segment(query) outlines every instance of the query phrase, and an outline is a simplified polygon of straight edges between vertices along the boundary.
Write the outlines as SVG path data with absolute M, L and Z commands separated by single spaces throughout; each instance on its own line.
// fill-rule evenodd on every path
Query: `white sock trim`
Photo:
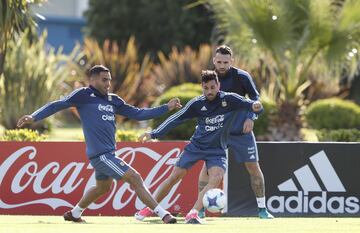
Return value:
M 164 209 L 159 205 L 155 207 L 153 211 L 162 219 L 163 219 L 165 215 L 169 214 L 169 212 Z
M 256 198 L 257 202 L 258 208 L 266 208 L 265 200 L 265 196 L 263 197 L 258 197 Z
M 84 209 L 80 207 L 78 206 L 80 205 L 76 205 L 71 211 L 73 217 L 76 218 L 80 218 L 82 214 L 85 209 Z

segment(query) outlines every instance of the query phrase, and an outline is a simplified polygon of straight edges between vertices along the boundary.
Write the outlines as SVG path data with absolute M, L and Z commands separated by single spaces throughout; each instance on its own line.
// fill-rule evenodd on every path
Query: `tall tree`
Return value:
M 42 0 L 1 0 L 0 9 L 0 78 L 3 73 L 6 54 L 7 50 L 8 42 L 13 39 L 26 29 L 35 25 L 35 23 L 30 11 L 30 6 L 33 4 L 37 4 L 44 1 Z
M 200 44 L 209 42 L 213 25 L 209 11 L 203 6 L 192 8 L 186 7 L 195 0 L 183 0 L 179 1 L 169 0 L 156 1 L 140 0 L 121 0 L 123 1 L 111 0 L 100 1 L 94 0 L 90 0 L 89 9 L 85 14 L 88 20 L 87 32 L 101 43 L 108 39 L 113 41 L 117 41 L 123 44 L 127 42 L 131 36 L 135 36 L 141 55 L 149 52 L 154 56 L 159 50 L 166 54 L 171 51 L 172 45 L 181 49 L 188 45 L 196 49 Z

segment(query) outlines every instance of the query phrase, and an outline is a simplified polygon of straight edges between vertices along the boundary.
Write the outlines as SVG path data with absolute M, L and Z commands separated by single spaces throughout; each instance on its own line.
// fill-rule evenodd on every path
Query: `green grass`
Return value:
M 0 215 L 0 233 L 186 233 L 190 232 L 203 233 L 207 233 L 211 232 L 218 233 L 304 233 L 355 233 L 360 232 L 360 218 L 278 218 L 271 220 L 261 220 L 257 218 L 207 218 L 205 224 L 201 225 L 192 225 L 184 224 L 184 218 L 178 218 L 178 224 L 164 225 L 159 219 L 154 217 L 142 222 L 138 222 L 132 217 L 96 217 L 84 216 L 87 223 L 83 224 L 64 222 L 61 216 L 18 216 Z

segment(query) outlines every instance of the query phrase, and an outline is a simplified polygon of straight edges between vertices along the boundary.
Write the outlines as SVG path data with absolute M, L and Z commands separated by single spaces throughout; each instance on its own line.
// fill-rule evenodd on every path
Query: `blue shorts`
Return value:
M 228 146 L 229 156 L 234 156 L 236 160 L 238 163 L 249 162 L 258 162 L 259 160 L 258 152 L 254 134 L 251 131 L 251 133 L 239 135 L 229 135 L 228 142 Z
M 120 158 L 116 157 L 114 152 L 108 152 L 97 157 L 90 159 L 90 162 L 93 167 L 95 171 L 95 176 L 96 180 L 106 180 L 110 177 L 111 177 L 116 180 L 120 180 L 125 173 L 129 168 L 130 166 Z
M 185 147 L 184 151 L 180 154 L 176 163 L 175 166 L 186 169 L 190 169 L 197 161 L 201 160 L 205 161 L 205 162 L 207 169 L 208 169 L 215 166 L 223 168 L 226 172 L 227 165 L 227 162 L 226 153 L 224 149 L 220 148 L 209 148 L 204 150 L 199 148 L 193 144 L 191 143 Z

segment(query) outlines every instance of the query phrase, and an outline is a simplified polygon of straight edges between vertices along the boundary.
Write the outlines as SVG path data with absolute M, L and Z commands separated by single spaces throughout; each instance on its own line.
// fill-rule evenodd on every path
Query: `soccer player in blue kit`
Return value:
M 252 112 L 248 112 L 247 118 L 244 122 L 241 118 L 235 118 L 228 142 L 228 148 L 229 156 L 235 156 L 235 160 L 239 163 L 244 163 L 250 177 L 250 181 L 252 189 L 256 197 L 258 208 L 258 214 L 261 219 L 270 219 L 275 218 L 267 211 L 265 197 L 265 183 L 263 174 L 259 165 L 259 157 L 255 137 L 252 130 L 253 130 L 254 121 L 258 116 Z M 233 58 L 232 50 L 227 45 L 221 45 L 215 51 L 215 55 L 213 58 L 213 62 L 221 84 L 220 89 L 227 92 L 233 92 L 243 96 L 247 94 L 250 99 L 255 100 L 259 100 L 259 94 L 249 73 L 245 71 L 232 66 Z M 205 166 L 205 164 L 200 172 L 198 185 L 199 193 L 207 183 L 208 177 Z M 198 213 L 201 217 L 205 216 L 205 210 L 203 209 Z
M 169 177 L 161 184 L 155 195 L 155 200 L 159 202 L 170 192 L 171 188 L 183 178 L 191 167 L 199 160 L 204 160 L 209 177 L 209 181 L 200 194 L 191 211 L 187 214 L 185 219 L 186 223 L 197 224 L 201 223 L 198 212 L 203 207 L 202 202 L 202 198 L 205 192 L 210 189 L 215 188 L 220 184 L 227 166 L 226 152 L 227 136 L 230 128 L 235 118 L 241 118 L 245 120 L 247 111 L 253 111 L 258 113 L 262 110 L 262 106 L 260 102 L 247 99 L 235 93 L 229 93 L 220 91 L 220 84 L 217 75 L 215 71 L 203 71 L 201 75 L 202 79 L 202 83 L 203 95 L 196 97 L 188 102 L 185 107 L 165 120 L 158 128 L 144 134 L 140 138 L 141 142 L 161 137 L 170 130 L 186 120 L 197 117 L 197 124 L 196 129 L 188 144 L 178 159 Z M 142 220 L 146 217 L 151 216 L 153 212 L 150 208 L 146 207 L 135 214 L 136 220 Z M 230 113 L 241 109 L 246 111 L 242 114 L 235 115 Z
M 109 92 L 111 84 L 111 75 L 109 69 L 101 65 L 96 65 L 91 68 L 89 72 L 89 85 L 91 86 L 77 89 L 61 100 L 48 103 L 30 115 L 24 115 L 18 121 L 17 126 L 20 127 L 27 123 L 31 123 L 45 118 L 63 109 L 75 106 L 79 112 L 86 144 L 86 153 L 89 160 L 95 171 L 96 185 L 89 189 L 74 208 L 64 214 L 65 221 L 80 222 L 85 222 L 81 217 L 83 211 L 93 202 L 110 190 L 113 180 L 123 180 L 131 185 L 140 199 L 153 210 L 162 219 L 164 223 L 176 223 L 176 219 L 167 211 L 162 208 L 153 198 L 144 184 L 142 179 L 138 172 L 121 159 L 116 157 L 114 153 L 116 149 L 115 133 L 116 129 L 115 115 L 118 114 L 132 119 L 141 120 L 151 119 L 162 115 L 170 110 L 181 107 L 179 99 L 175 98 L 170 100 L 167 104 L 154 108 L 144 108 L 140 109 L 127 104 L 118 96 Z

